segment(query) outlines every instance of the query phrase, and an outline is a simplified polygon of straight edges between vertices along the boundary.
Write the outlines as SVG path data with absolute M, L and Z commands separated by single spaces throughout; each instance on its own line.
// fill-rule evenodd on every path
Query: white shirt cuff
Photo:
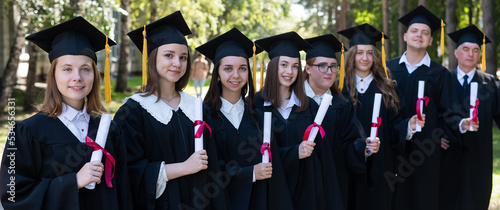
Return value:
M 256 182 L 255 171 L 253 169 L 253 175 L 252 182 Z
M 463 134 L 467 132 L 467 130 L 463 130 L 462 128 L 462 124 L 465 119 L 462 119 L 459 124 L 459 130 L 461 134 Z
M 413 130 L 410 125 L 410 121 L 409 120 L 408 125 L 406 139 L 407 140 L 411 140 L 411 139 L 416 132 L 416 130 Z
M 165 163 L 166 162 L 162 161 L 160 167 L 158 178 L 156 185 L 156 195 L 155 199 L 158 199 L 164 192 L 165 191 L 168 180 L 168 179 L 165 168 Z
M 373 153 L 366 151 L 365 152 L 365 158 L 366 158 L 372 155 Z

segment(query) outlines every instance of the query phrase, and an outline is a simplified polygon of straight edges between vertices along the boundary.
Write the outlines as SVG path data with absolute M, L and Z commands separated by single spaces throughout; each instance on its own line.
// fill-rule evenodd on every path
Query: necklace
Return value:
M 176 98 L 180 96 L 181 95 L 177 93 L 176 96 L 173 97 L 169 99 L 164 97 L 160 97 L 163 99 L 167 101 L 168 102 L 169 102 Z

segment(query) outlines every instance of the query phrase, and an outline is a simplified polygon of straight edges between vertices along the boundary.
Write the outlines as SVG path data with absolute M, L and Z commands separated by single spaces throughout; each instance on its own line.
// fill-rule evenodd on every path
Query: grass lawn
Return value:
M 490 205 L 490 209 L 500 209 L 500 130 L 494 127 L 493 132 L 493 187 Z M 133 92 L 128 94 L 112 92 L 112 101 L 109 105 L 105 105 L 112 116 L 119 108 L 123 104 L 123 100 L 127 97 L 132 95 L 140 86 L 142 81 L 141 77 L 132 77 L 128 82 L 129 87 Z M 15 89 L 12 98 L 15 98 L 16 106 L 16 113 L 15 115 L 16 121 L 20 121 L 34 114 L 35 113 L 25 113 L 22 111 L 22 105 L 24 101 L 24 92 L 20 90 Z M 6 113 L 1 120 L 0 127 L 0 154 L 3 154 L 3 150 L 8 133 L 8 124 L 7 117 Z M 191 80 L 184 91 L 192 95 L 197 95 Z M 44 93 L 42 89 L 37 89 L 37 103 L 41 103 L 43 101 Z M 206 94 L 210 80 L 207 79 L 203 90 Z M 113 90 L 116 82 L 112 81 L 112 90 Z

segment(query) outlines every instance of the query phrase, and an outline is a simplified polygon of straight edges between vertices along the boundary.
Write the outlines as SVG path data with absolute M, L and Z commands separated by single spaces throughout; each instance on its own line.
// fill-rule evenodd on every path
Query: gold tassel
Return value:
M 344 59 L 344 46 L 342 43 L 341 54 L 340 69 L 339 82 L 339 86 L 338 86 L 340 91 L 342 91 L 343 87 L 344 79 L 345 70 Z
M 262 53 L 261 61 L 260 72 L 261 70 L 260 75 L 260 88 L 261 90 L 263 86 L 264 76 L 264 53 Z
M 485 45 L 486 43 L 484 42 L 486 42 L 485 38 L 485 34 L 483 34 L 483 39 L 482 54 L 482 69 L 484 73 L 486 70 L 486 51 L 485 47 L 486 49 Z
M 143 35 L 144 38 L 143 42 L 142 61 L 142 81 L 141 90 L 144 91 L 147 84 L 147 58 L 148 52 L 147 47 L 146 30 L 146 26 L 144 26 Z
M 441 37 L 440 44 L 441 56 L 444 56 L 444 29 L 445 31 L 444 27 L 445 25 L 443 20 L 441 18 Z
M 382 63 L 385 73 L 387 79 L 389 79 L 387 71 L 386 61 L 385 56 L 386 56 L 385 53 L 385 45 L 384 47 L 385 43 L 384 34 L 382 31 L 382 35 L 381 42 L 382 44 L 381 49 L 382 59 Z
M 108 43 L 108 37 L 106 36 L 105 52 L 106 54 L 104 72 L 104 76 L 105 94 L 105 100 L 106 104 L 109 104 L 111 101 L 111 93 L 110 74 L 109 53 L 111 52 L 110 47 Z
M 256 83 L 256 54 L 255 56 L 256 48 L 255 43 L 253 43 L 253 64 L 252 69 L 253 83 L 254 89 L 255 91 Z

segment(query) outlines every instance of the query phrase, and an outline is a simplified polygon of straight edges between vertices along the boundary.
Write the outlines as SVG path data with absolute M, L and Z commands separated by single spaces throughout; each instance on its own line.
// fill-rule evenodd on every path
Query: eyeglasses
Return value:
M 318 67 L 318 70 L 322 73 L 326 73 L 328 70 L 329 68 L 332 72 L 333 73 L 337 73 L 338 67 L 339 65 L 336 63 L 329 66 L 325 63 L 322 63 L 318 64 L 314 64 L 312 65 Z

